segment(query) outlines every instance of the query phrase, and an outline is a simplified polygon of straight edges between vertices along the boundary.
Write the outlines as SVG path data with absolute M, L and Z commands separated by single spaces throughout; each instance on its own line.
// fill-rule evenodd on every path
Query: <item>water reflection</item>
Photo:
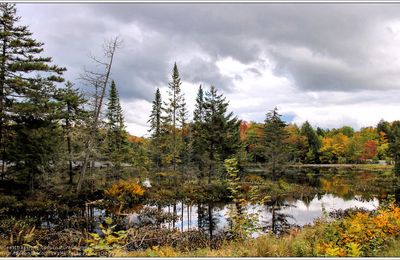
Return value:
M 363 172 L 342 172 L 335 170 L 323 171 L 319 169 L 293 171 L 282 177 L 286 182 L 298 184 L 299 190 L 288 195 L 276 196 L 264 205 L 255 205 L 245 210 L 250 213 L 259 212 L 259 225 L 266 232 L 280 233 L 293 226 L 303 226 L 311 223 L 317 218 L 322 217 L 324 209 L 329 212 L 357 207 L 372 210 L 378 207 L 380 200 L 386 198 L 388 194 L 395 194 L 396 201 L 400 203 L 400 190 L 397 179 L 392 176 L 383 174 Z M 160 212 L 168 213 L 176 217 L 160 218 L 153 221 L 158 228 L 178 229 L 182 231 L 193 230 L 200 230 L 206 232 L 212 238 L 217 234 L 229 229 L 228 204 L 217 202 L 199 203 L 193 202 L 167 201 L 162 205 L 140 205 L 148 208 L 152 208 L 156 211 L 149 212 L 146 218 L 157 218 L 155 213 Z M 110 213 L 95 207 L 85 208 L 79 216 L 86 218 L 85 226 L 86 230 L 95 230 L 106 215 Z M 144 222 L 149 223 L 148 219 L 144 221 L 139 219 L 138 207 L 127 216 L 112 216 L 124 218 L 127 226 L 133 224 L 142 227 Z M 54 219 L 46 219 L 43 225 L 50 227 Z M 58 218 L 67 219 L 60 216 Z
M 295 226 L 303 226 L 308 224 L 312 224 L 314 220 L 323 216 L 323 211 L 330 212 L 337 210 L 344 210 L 355 207 L 370 210 L 376 209 L 379 205 L 379 201 L 376 197 L 370 200 L 363 200 L 359 195 L 351 199 L 344 199 L 332 194 L 325 194 L 321 196 L 315 195 L 311 199 L 303 196 L 303 199 L 274 201 L 267 203 L 267 205 L 255 205 L 251 206 L 246 210 L 250 213 L 259 212 L 258 218 L 259 224 L 265 232 L 270 231 L 277 233 L 284 232 L 287 228 Z M 181 203 L 177 203 L 177 211 L 180 212 L 179 220 L 176 221 L 176 227 L 184 231 L 196 229 L 207 232 L 211 238 L 216 234 L 229 229 L 228 212 L 228 208 L 229 204 L 214 203 L 200 204 L 194 207 L 189 206 Z M 172 225 L 165 225 L 168 227 L 172 228 Z M 168 208 L 163 208 L 163 210 L 168 210 Z

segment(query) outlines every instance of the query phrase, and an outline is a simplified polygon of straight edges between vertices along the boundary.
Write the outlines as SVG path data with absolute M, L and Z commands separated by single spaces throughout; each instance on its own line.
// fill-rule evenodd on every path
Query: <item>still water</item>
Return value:
M 370 210 L 376 209 L 379 205 L 379 200 L 375 198 L 368 201 L 363 200 L 359 197 L 348 200 L 338 197 L 332 194 L 325 194 L 320 197 L 316 196 L 307 202 L 301 200 L 285 201 L 276 207 L 274 212 L 272 212 L 274 206 L 262 205 L 252 205 L 247 208 L 247 213 L 257 213 L 259 225 L 264 227 L 268 230 L 272 224 L 273 213 L 273 217 L 287 226 L 303 226 L 308 224 L 312 224 L 314 220 L 323 216 L 324 209 L 328 213 L 337 210 L 344 210 L 355 207 Z M 197 205 L 187 205 L 180 203 L 176 207 L 176 213 L 180 219 L 175 223 L 174 227 L 184 231 L 191 229 L 198 229 L 201 221 L 198 217 L 202 215 Z M 212 209 L 213 230 L 219 232 L 229 228 L 229 218 L 228 214 L 229 210 L 229 204 L 213 204 Z M 174 224 L 168 223 L 163 226 L 172 228 Z M 168 213 L 168 206 L 162 209 Z M 208 205 L 205 205 L 206 211 L 208 210 Z
M 308 224 L 312 224 L 315 220 L 322 217 L 324 213 L 328 214 L 337 210 L 345 210 L 351 208 L 362 208 L 366 210 L 374 210 L 390 194 L 394 194 L 399 203 L 400 197 L 400 190 L 398 180 L 395 176 L 387 173 L 344 171 L 331 171 L 325 172 L 296 172 L 284 177 L 286 182 L 298 185 L 298 186 L 311 188 L 311 192 L 300 192 L 268 202 L 264 205 L 252 205 L 248 207 L 247 213 L 257 213 L 258 225 L 263 228 L 263 232 L 272 231 L 278 233 L 290 227 L 301 227 Z M 162 208 L 162 211 L 176 214 L 178 218 L 176 221 L 162 224 L 163 227 L 185 231 L 190 230 L 203 230 L 210 233 L 215 234 L 229 229 L 229 204 L 217 202 L 211 202 L 204 204 L 188 204 L 176 202 L 174 211 L 174 205 Z M 131 212 L 126 218 L 127 227 L 140 224 L 141 220 L 137 212 Z M 99 222 L 105 217 L 105 211 L 96 209 L 94 214 Z M 154 207 L 156 206 L 144 205 L 144 207 Z

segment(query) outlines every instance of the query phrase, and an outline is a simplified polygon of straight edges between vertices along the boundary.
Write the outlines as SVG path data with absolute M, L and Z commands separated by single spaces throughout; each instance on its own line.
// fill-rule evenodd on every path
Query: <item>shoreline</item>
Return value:
M 381 171 L 392 170 L 394 167 L 394 165 L 371 164 L 291 164 L 287 166 L 289 167 L 287 168 L 298 168 L 296 169 L 308 168 L 319 169 L 317 168 L 324 169 L 330 169 L 334 168 L 339 169 L 368 170 L 373 171 Z M 255 172 L 258 171 L 263 171 L 263 170 L 265 166 L 262 164 L 255 164 L 251 165 L 244 165 L 243 168 L 247 171 Z

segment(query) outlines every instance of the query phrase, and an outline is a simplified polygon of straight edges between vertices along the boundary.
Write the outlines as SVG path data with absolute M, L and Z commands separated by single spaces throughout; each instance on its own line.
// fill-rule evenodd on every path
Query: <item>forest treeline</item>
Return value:
M 250 163 L 263 163 L 267 172 L 275 176 L 282 172 L 288 164 L 353 163 L 374 162 L 381 160 L 397 163 L 399 153 L 400 121 L 388 122 L 382 120 L 376 127 L 366 127 L 356 131 L 347 125 L 337 129 L 314 128 L 307 121 L 300 126 L 285 123 L 276 108 L 268 111 L 264 123 L 242 122 L 229 111 L 229 103 L 214 85 L 208 88 L 201 86 L 197 89 L 196 103 L 193 115 L 189 115 L 184 95 L 181 90 L 182 81 L 176 63 L 173 67 L 167 95 L 162 97 L 159 88 L 155 92 L 152 109 L 149 119 L 149 138 L 140 138 L 129 135 L 125 130 L 123 113 L 118 94 L 118 80 L 111 79 L 113 58 L 121 44 L 118 38 L 106 42 L 103 59 L 93 57 L 92 61 L 101 66 L 99 70 L 82 72 L 80 83 L 90 90 L 85 93 L 69 81 L 64 84 L 62 74 L 66 69 L 52 64 L 51 57 L 42 57 L 43 43 L 34 40 L 27 26 L 20 26 L 15 5 L 4 3 L 0 7 L 1 12 L 0 97 L 0 126 L 1 182 L 9 181 L 29 186 L 31 192 L 41 182 L 54 176 L 67 174 L 68 183 L 79 192 L 88 180 L 88 174 L 95 170 L 97 164 L 108 164 L 107 176 L 114 178 L 119 177 L 125 166 L 134 166 L 138 172 L 154 174 L 160 178 L 168 176 L 175 182 L 194 178 L 208 182 L 224 176 L 223 163 L 225 159 L 236 157 L 241 166 Z

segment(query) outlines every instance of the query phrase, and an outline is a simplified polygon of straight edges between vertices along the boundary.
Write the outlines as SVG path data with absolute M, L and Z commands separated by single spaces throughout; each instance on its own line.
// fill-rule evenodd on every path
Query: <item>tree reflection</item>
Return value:
M 293 215 L 287 214 L 281 212 L 279 212 L 285 208 L 290 207 L 295 207 L 294 205 L 282 199 L 275 199 L 273 200 L 268 202 L 266 207 L 267 211 L 271 214 L 271 220 L 265 222 L 266 226 L 264 227 L 264 231 L 270 231 L 274 234 L 281 234 L 285 232 L 289 229 L 295 225 L 289 223 L 288 219 L 291 218 L 293 219 Z

